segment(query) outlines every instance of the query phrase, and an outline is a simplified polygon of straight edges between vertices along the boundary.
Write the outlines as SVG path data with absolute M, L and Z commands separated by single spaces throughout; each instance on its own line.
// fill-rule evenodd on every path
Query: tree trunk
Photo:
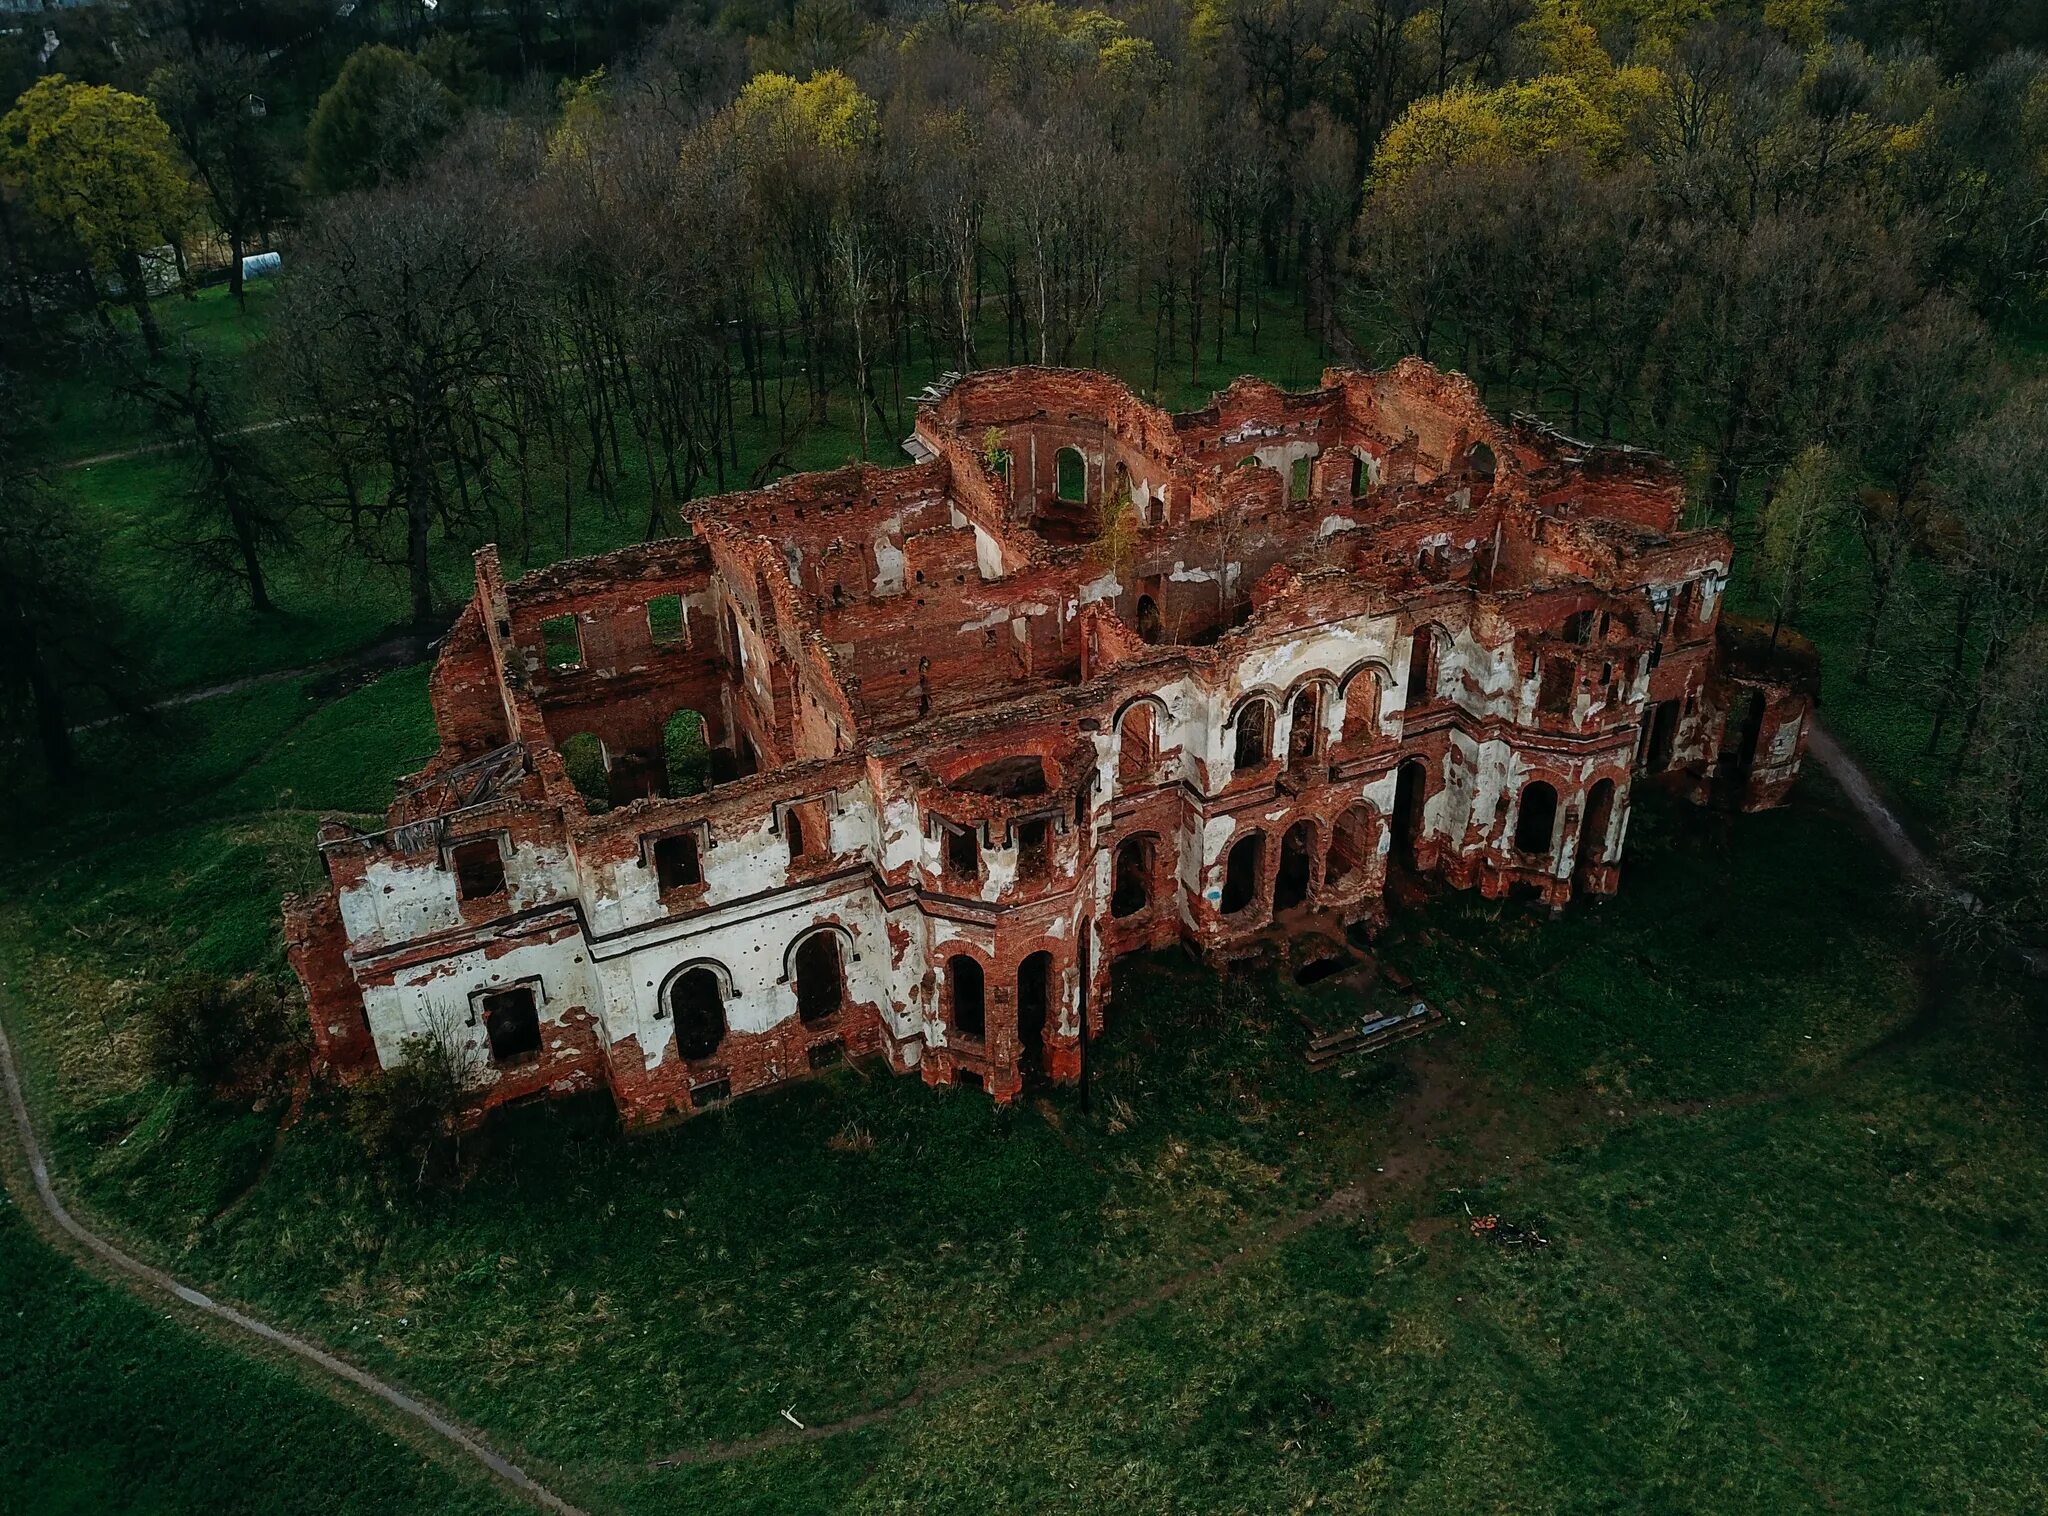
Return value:
M 433 514 L 431 493 L 423 460 L 416 453 L 412 463 L 406 506 L 409 591 L 413 624 L 424 629 L 433 621 L 432 583 L 429 544 Z
M 131 252 L 123 259 L 123 275 L 129 302 L 135 313 L 144 338 L 146 350 L 152 359 L 160 357 L 162 352 L 162 339 L 150 302 L 141 256 Z

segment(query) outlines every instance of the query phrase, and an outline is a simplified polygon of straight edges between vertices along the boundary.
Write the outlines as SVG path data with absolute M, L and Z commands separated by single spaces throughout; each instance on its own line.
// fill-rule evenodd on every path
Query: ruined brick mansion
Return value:
M 1615 891 L 1634 787 L 1653 782 L 1749 809 L 1778 801 L 1799 767 L 1812 668 L 1759 654 L 1720 614 L 1732 543 L 1721 530 L 1681 530 L 1681 479 L 1659 458 L 1491 419 L 1469 382 L 1411 359 L 1382 374 L 1332 370 L 1307 394 L 1242 379 L 1201 411 L 1168 415 L 1100 373 L 1021 368 L 950 379 L 924 397 L 905 467 L 847 467 L 695 504 L 686 535 L 505 580 L 490 549 L 431 679 L 441 748 L 372 832 L 330 820 L 319 837 L 330 887 L 287 904 L 287 935 L 324 1065 L 344 1076 L 399 1061 L 408 1036 L 451 1038 L 478 1072 L 483 1105 L 601 1086 L 632 1123 L 686 1113 L 854 1055 L 1012 1098 L 1033 1078 L 1073 1078 L 1122 954 L 1179 943 L 1224 960 L 1296 920 L 1377 923 L 1393 869 L 1551 903 Z

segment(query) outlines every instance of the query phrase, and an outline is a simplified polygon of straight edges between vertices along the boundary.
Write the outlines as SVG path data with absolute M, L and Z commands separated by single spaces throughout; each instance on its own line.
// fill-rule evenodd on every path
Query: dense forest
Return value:
M 1225 343 L 1303 341 L 1329 361 L 1383 362 L 1408 351 L 1471 374 L 1496 408 L 1536 411 L 1578 435 L 1659 447 L 1691 472 L 1699 515 L 1739 529 L 1764 614 L 1787 630 L 1832 583 L 1858 583 L 1855 634 L 1828 650 L 1832 682 L 1911 689 L 1926 748 L 1955 770 L 1943 807 L 1954 872 L 1988 908 L 1951 912 L 1966 936 L 2033 927 L 2048 889 L 2048 392 L 2037 371 L 2048 229 L 2048 8 L 1963 0 L 1583 0 L 1142 0 L 1115 5 L 735 1 L 717 12 L 647 0 L 352 5 L 151 1 L 8 11 L 0 73 L 1 382 L 0 703 L 21 759 L 66 772 L 80 718 L 146 704 L 150 671 L 95 588 L 104 547 L 89 503 L 53 482 L 48 387 L 89 373 L 189 462 L 161 544 L 187 578 L 270 614 L 275 564 L 314 543 L 401 576 L 412 622 L 430 627 L 460 595 L 442 552 L 498 536 L 525 558 L 570 550 L 581 511 L 649 536 L 676 529 L 679 502 L 786 470 L 804 436 L 837 427 L 861 456 L 893 457 L 918 387 L 936 373 L 1005 363 L 1110 364 L 1170 404 L 1226 381 Z M 244 259 L 276 249 L 281 292 L 247 361 L 180 339 L 164 312 L 214 284 L 245 301 Z

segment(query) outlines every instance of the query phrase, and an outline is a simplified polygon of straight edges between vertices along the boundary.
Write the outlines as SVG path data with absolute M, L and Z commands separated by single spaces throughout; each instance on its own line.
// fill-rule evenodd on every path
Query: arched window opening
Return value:
M 1270 756 L 1272 707 L 1265 699 L 1255 699 L 1245 703 L 1238 711 L 1235 726 L 1234 767 L 1240 772 L 1256 769 L 1266 763 Z
M 1601 778 L 1589 790 L 1581 828 L 1578 858 L 1581 868 L 1605 863 L 1609 831 L 1611 827 L 1615 789 L 1613 779 Z
M 1051 1016 L 1053 959 L 1049 953 L 1041 951 L 1029 955 L 1019 967 L 1017 983 L 1018 1028 L 1020 1061 L 1027 1082 L 1036 1083 L 1046 1074 L 1046 1034 Z
M 981 964 L 974 958 L 960 953 L 947 959 L 947 981 L 953 1031 L 959 1036 L 979 1040 L 985 1036 L 985 975 Z
M 1342 814 L 1333 830 L 1325 866 L 1325 886 L 1332 891 L 1348 890 L 1362 883 L 1368 876 L 1371 863 L 1377 851 L 1372 811 L 1363 804 L 1354 804 Z
M 1403 763 L 1398 771 L 1392 821 L 1392 836 L 1401 861 L 1412 868 L 1416 863 L 1418 845 L 1423 835 L 1427 797 L 1426 771 L 1422 760 L 1413 759 Z
M 1495 477 L 1496 467 L 1495 454 L 1488 444 L 1481 442 L 1472 445 L 1468 450 L 1466 456 L 1467 466 L 1471 473 L 1482 479 L 1490 481 Z
M 688 1061 L 697 1061 L 713 1056 L 724 1039 L 727 1029 L 722 988 L 718 972 L 707 966 L 700 965 L 685 970 L 672 981 L 669 993 L 669 1006 L 679 1058 Z
M 1253 832 L 1234 843 L 1226 859 L 1225 879 L 1219 904 L 1223 915 L 1237 915 L 1249 908 L 1258 897 L 1264 866 L 1265 839 L 1263 833 Z
M 1289 768 L 1300 768 L 1312 765 L 1319 758 L 1323 745 L 1322 718 L 1323 711 L 1322 692 L 1318 685 L 1309 685 L 1300 690 L 1295 697 L 1291 708 L 1288 750 Z
M 1139 597 L 1136 607 L 1136 628 L 1142 640 L 1149 644 L 1157 644 L 1163 639 L 1163 623 L 1157 603 L 1153 596 L 1147 594 Z
M 1538 780 L 1526 785 L 1521 794 L 1514 836 L 1514 845 L 1518 851 L 1533 855 L 1546 855 L 1551 851 L 1558 807 L 1558 793 L 1549 783 Z
M 1312 882 L 1312 863 L 1316 841 L 1316 825 L 1304 819 L 1295 823 L 1284 833 L 1274 887 L 1273 904 L 1276 912 L 1294 908 L 1307 902 Z
M 1067 503 L 1079 503 L 1085 501 L 1087 491 L 1086 464 L 1083 454 L 1076 448 L 1068 447 L 1060 449 L 1056 456 L 1056 492 L 1059 499 Z
M 794 956 L 794 979 L 800 1019 L 805 1023 L 814 1023 L 835 1014 L 843 1007 L 845 996 L 844 969 L 839 939 L 833 931 L 816 931 L 800 944 Z
M 972 882 L 978 879 L 980 867 L 980 852 L 979 837 L 974 830 L 949 826 L 945 827 L 945 853 L 946 871 L 951 877 L 964 882 Z
M 1147 909 L 1151 903 L 1156 852 L 1155 839 L 1147 834 L 1128 838 L 1119 845 L 1115 857 L 1111 909 L 1112 916 L 1121 919 L 1135 915 Z
M 1367 670 L 1352 678 L 1344 688 L 1345 711 L 1342 741 L 1347 747 L 1360 748 L 1369 746 L 1378 739 L 1380 727 L 1381 680 L 1377 671 Z
M 1158 764 L 1157 710 L 1148 701 L 1132 707 L 1126 714 L 1120 726 L 1118 779 L 1120 786 L 1127 789 L 1141 787 L 1151 782 Z
M 1406 709 L 1413 710 L 1432 702 L 1436 697 L 1439 672 L 1439 630 L 1431 624 L 1416 628 L 1412 643 L 1406 694 Z
M 674 713 L 664 725 L 664 760 L 668 796 L 676 798 L 700 794 L 713 784 L 712 757 L 706 721 L 697 711 L 685 709 Z

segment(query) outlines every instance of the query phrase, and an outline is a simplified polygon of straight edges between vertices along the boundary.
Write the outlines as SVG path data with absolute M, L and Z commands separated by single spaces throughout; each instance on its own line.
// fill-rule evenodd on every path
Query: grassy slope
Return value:
M 481 1478 L 420 1457 L 420 1451 L 274 1364 L 228 1349 L 99 1281 L 44 1246 L 5 1196 L 0 1196 L 0 1407 L 0 1511 L 48 1516 L 110 1512 L 257 1516 L 288 1509 L 374 1516 L 400 1511 L 501 1512 L 524 1508 Z

